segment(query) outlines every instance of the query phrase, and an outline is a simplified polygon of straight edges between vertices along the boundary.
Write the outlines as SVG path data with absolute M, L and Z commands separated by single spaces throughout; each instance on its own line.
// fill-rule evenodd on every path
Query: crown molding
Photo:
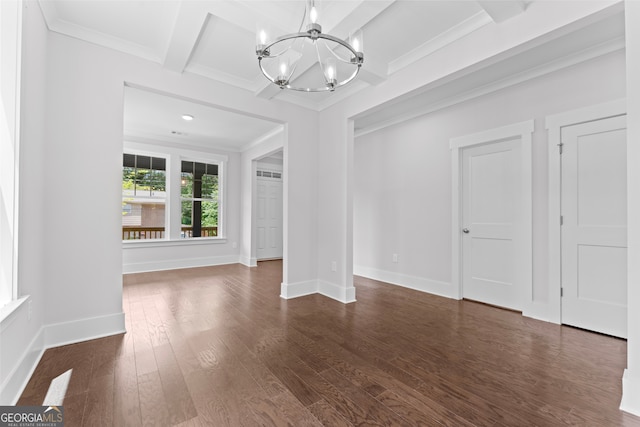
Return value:
M 441 49 L 470 34 L 480 28 L 489 24 L 493 24 L 491 17 L 484 11 L 480 11 L 459 24 L 451 28 L 419 46 L 406 54 L 390 62 L 388 66 L 388 74 L 390 75 Z
M 60 19 L 54 1 L 39 0 L 39 4 L 49 30 L 57 33 L 108 48 L 132 55 L 157 63 L 162 63 L 166 46 L 161 47 L 157 50 L 152 48 L 135 43 L 97 31 Z

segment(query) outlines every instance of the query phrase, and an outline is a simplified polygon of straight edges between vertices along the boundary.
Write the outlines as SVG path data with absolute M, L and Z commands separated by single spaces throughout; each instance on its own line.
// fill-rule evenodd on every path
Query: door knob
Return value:
M 469 233 L 469 229 L 465 228 L 462 229 L 463 233 L 467 234 Z

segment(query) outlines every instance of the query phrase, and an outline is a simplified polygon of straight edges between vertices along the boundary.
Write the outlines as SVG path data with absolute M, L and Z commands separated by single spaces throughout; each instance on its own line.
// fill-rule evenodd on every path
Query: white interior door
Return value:
M 462 157 L 462 171 L 461 175 L 462 197 L 462 297 L 498 306 L 521 311 L 523 303 L 524 284 L 519 279 L 516 270 L 517 263 L 518 235 L 517 228 L 521 217 L 519 197 L 521 175 L 518 168 L 521 148 L 520 138 L 463 149 Z
M 282 201 L 283 187 L 281 179 L 257 178 L 257 216 L 256 220 L 257 228 L 257 259 L 269 259 L 282 258 L 283 254 L 282 235 L 283 217 L 282 213 L 283 199 Z
M 561 189 L 562 231 L 561 235 L 562 317 L 563 323 L 620 337 L 627 337 L 627 217 L 626 128 L 625 115 L 566 127 L 562 129 L 562 180 Z

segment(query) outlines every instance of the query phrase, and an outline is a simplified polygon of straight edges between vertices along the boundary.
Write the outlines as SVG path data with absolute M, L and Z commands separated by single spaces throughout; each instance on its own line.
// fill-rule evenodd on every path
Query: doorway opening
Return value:
M 283 259 L 283 151 L 281 150 L 256 160 L 255 171 L 256 188 L 254 199 L 256 208 L 255 215 L 256 257 L 257 261 Z

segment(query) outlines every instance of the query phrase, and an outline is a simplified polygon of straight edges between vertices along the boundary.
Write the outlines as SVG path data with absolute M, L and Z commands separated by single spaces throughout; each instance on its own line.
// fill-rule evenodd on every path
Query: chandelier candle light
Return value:
M 256 52 L 260 69 L 266 78 L 281 88 L 307 92 L 318 92 L 331 91 L 352 81 L 358 73 L 363 63 L 363 36 L 361 28 L 350 34 L 348 42 L 329 34 L 322 33 L 322 28 L 318 21 L 318 10 L 316 6 L 317 0 L 307 0 L 303 19 L 297 33 L 288 34 L 272 39 L 266 27 L 260 26 L 256 33 Z M 297 67 L 304 57 L 304 50 L 307 45 L 312 45 L 311 49 L 315 50 L 315 57 L 324 77 L 324 82 L 309 87 L 292 84 L 293 81 L 299 79 L 299 75 L 294 76 Z M 348 76 L 340 81 L 339 73 Z M 305 27 L 306 31 L 300 32 Z

